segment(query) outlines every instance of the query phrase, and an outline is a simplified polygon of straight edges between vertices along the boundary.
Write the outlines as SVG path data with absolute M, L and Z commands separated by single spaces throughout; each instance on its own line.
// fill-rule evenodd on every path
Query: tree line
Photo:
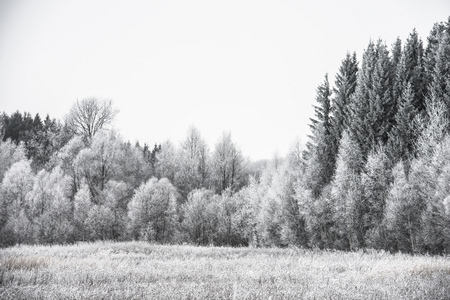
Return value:
M 300 201 L 307 206 L 306 222 L 309 227 L 309 242 L 320 247 L 351 250 L 368 247 L 394 251 L 444 253 L 450 250 L 450 188 L 448 175 L 450 91 L 450 17 L 447 23 L 436 23 L 428 36 L 426 48 L 415 30 L 411 32 L 404 44 L 398 38 L 390 50 L 382 41 L 370 42 L 363 54 L 360 66 L 357 61 L 355 53 L 346 55 L 335 78 L 335 86 L 331 88 L 327 75 L 317 90 L 315 116 L 311 121 L 312 135 L 303 156 L 305 160 Z
M 190 127 L 185 138 L 178 146 L 169 141 L 153 146 L 125 143 L 117 132 L 106 129 L 118 112 L 111 101 L 90 98 L 75 102 L 63 122 L 19 112 L 0 116 L 0 131 L 2 138 L 0 146 L 0 222 L 1 246 L 23 243 L 69 243 L 78 241 L 139 239 L 161 243 L 191 243 L 203 245 L 295 246 L 345 250 L 368 248 L 407 252 L 449 253 L 450 249 L 450 146 L 449 128 L 450 96 L 450 19 L 444 23 L 436 23 L 428 36 L 426 47 L 414 29 L 404 43 L 398 38 L 390 49 L 381 41 L 370 41 L 359 64 L 356 53 L 348 53 L 342 62 L 332 87 L 327 74 L 317 89 L 315 114 L 310 123 L 311 134 L 305 148 L 298 142 L 284 158 L 274 157 L 270 162 L 254 163 L 245 158 L 229 133 L 222 134 L 213 150 L 209 148 L 195 127 Z
M 1 189 L 0 194 L 0 230 L 2 247 L 19 243 L 63 243 L 79 241 L 141 239 L 158 242 L 180 242 L 230 244 L 248 244 L 243 238 L 233 238 L 229 227 L 220 237 L 213 238 L 203 231 L 198 237 L 197 227 L 201 226 L 205 231 L 207 219 L 198 219 L 196 213 L 204 214 L 204 205 L 211 205 L 212 197 L 216 206 L 210 210 L 210 214 L 217 214 L 228 207 L 230 197 L 248 183 L 249 163 L 231 137 L 231 133 L 223 133 L 212 152 L 196 127 L 189 128 L 186 138 L 178 146 L 168 141 L 154 147 L 135 145 L 123 141 L 118 133 L 106 128 L 118 112 L 110 100 L 88 98 L 75 102 L 62 124 L 47 116 L 43 122 L 38 114 L 33 118 L 27 113 L 16 112 L 9 116 L 4 112 L 1 117 L 0 170 Z M 199 205 L 197 197 L 208 202 Z M 216 226 L 221 218 L 217 215 L 215 221 Z

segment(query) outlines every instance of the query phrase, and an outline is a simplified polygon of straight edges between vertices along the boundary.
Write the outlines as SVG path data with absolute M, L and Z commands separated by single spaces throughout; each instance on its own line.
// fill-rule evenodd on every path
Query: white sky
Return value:
M 450 11 L 450 0 L 316 1 L 244 1 L 190 1 L 180 0 L 116 1 L 64 0 L 52 1 L 0 0 L 0 110 L 10 114 L 17 110 L 62 119 L 76 99 L 93 96 L 112 99 L 120 111 L 115 125 L 125 140 L 146 142 L 152 145 L 169 139 L 177 144 L 184 138 L 190 125 L 196 125 L 212 150 L 223 131 L 231 131 L 233 140 L 240 146 L 244 154 L 254 160 L 272 157 L 275 152 L 284 155 L 297 137 L 307 140 L 309 118 L 313 116 L 313 107 L 316 89 L 328 71 L 331 83 L 347 51 L 356 51 L 360 59 L 370 39 L 382 38 L 390 48 L 398 35 L 404 42 L 414 27 L 425 42 L 434 22 L 447 21 Z

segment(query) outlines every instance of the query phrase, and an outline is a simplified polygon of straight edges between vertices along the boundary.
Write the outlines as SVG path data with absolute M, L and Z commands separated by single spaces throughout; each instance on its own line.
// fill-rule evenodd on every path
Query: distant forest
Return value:
M 382 40 L 370 41 L 359 63 L 356 53 L 347 53 L 331 85 L 327 74 L 317 88 L 315 114 L 310 120 L 311 134 L 305 148 L 298 143 L 285 158 L 275 157 L 270 161 L 258 163 L 248 161 L 227 132 L 220 136 L 214 148 L 210 150 L 197 128 L 190 127 L 185 138 L 179 145 L 167 142 L 152 146 L 126 143 L 118 133 L 108 128 L 118 112 L 110 100 L 90 98 L 75 102 L 63 120 L 18 112 L 0 115 L 0 246 L 4 247 L 18 244 L 56 244 L 103 240 L 142 240 L 158 243 L 188 243 L 200 245 L 269 246 L 351 250 L 371 248 L 397 252 L 445 254 L 450 252 L 450 17 L 447 22 L 435 23 L 424 44 L 414 29 L 403 43 L 399 37 L 390 48 Z

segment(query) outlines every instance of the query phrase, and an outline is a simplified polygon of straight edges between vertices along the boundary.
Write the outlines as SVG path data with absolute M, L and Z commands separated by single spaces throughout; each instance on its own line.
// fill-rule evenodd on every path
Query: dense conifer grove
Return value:
M 450 253 L 450 21 L 436 23 L 424 43 L 414 29 L 403 43 L 399 38 L 390 48 L 382 40 L 370 41 L 358 63 L 356 53 L 347 53 L 333 81 L 326 75 L 317 89 L 315 115 L 311 120 L 311 134 L 305 148 L 297 143 L 285 158 L 275 157 L 269 162 L 249 162 L 227 132 L 221 135 L 213 149 L 209 148 L 196 127 L 190 127 L 185 138 L 179 145 L 167 141 L 153 147 L 126 142 L 108 126 L 118 112 L 111 101 L 89 98 L 75 103 L 62 121 L 19 112 L 0 115 L 0 247 L 18 244 L 55 244 L 102 240 L 144 240 L 157 243 L 189 243 L 203 245 L 290 246 L 327 249 L 350 250 L 369 248 L 415 253 Z

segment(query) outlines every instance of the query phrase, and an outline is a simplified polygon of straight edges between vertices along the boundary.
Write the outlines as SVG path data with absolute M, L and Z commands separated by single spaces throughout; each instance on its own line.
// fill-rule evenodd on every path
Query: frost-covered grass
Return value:
M 172 246 L 153 245 L 139 242 L 117 243 L 110 242 L 61 246 L 21 246 L 0 250 L 0 299 L 450 299 L 450 257 L 415 256 L 377 252 L 365 253 L 361 252 L 353 253 L 287 249 L 222 248 L 214 247 Z

